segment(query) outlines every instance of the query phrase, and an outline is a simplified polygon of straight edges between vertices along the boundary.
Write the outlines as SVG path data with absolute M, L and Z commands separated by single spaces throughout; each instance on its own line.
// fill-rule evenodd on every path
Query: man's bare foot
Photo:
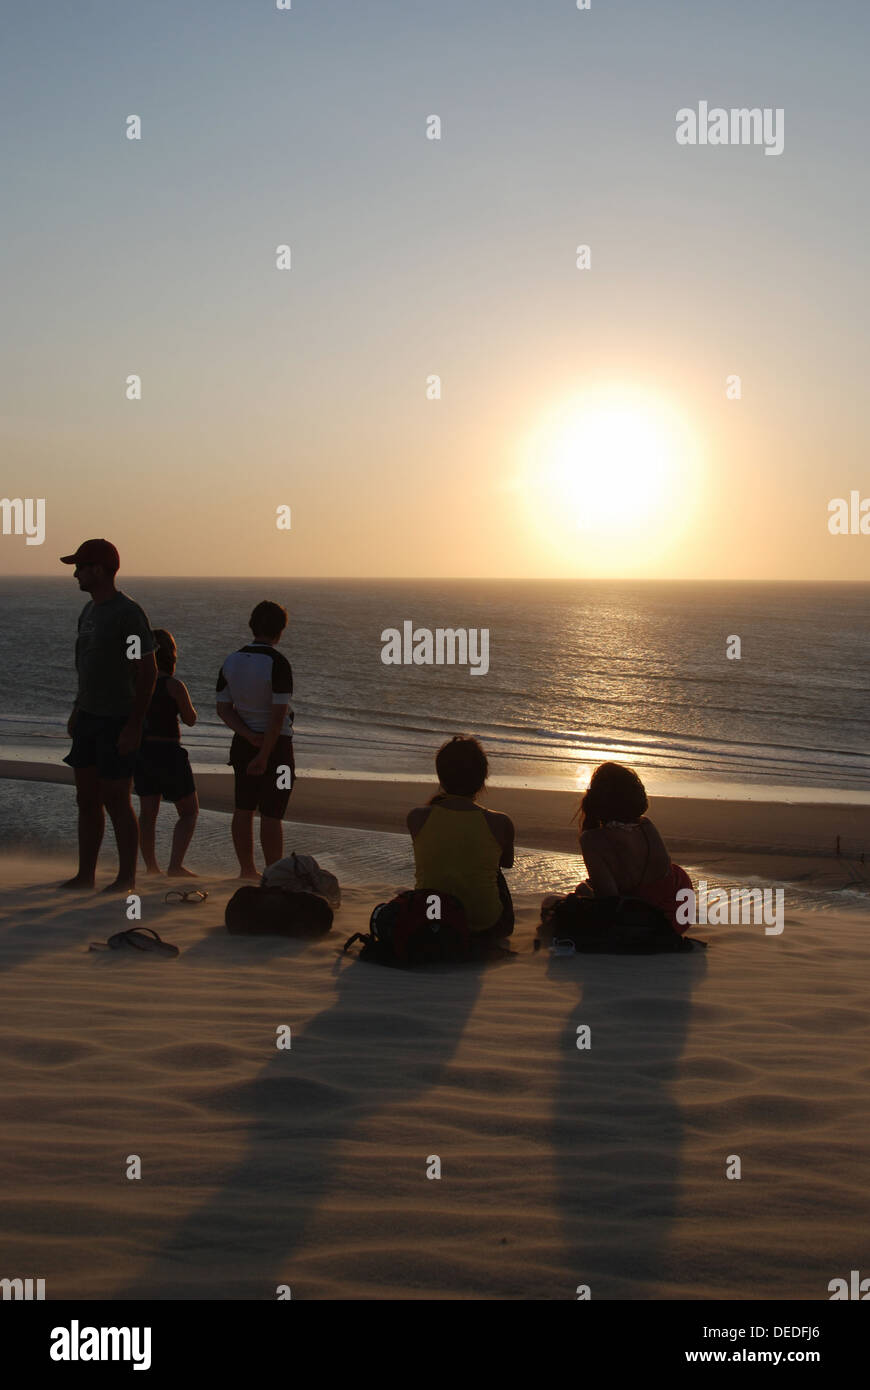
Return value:
M 246 880 L 260 880 L 261 874 L 257 871 L 255 866 L 251 865 L 250 868 L 242 868 L 238 877 L 239 879 Z
M 103 893 L 111 893 L 116 892 L 131 893 L 135 891 L 135 880 L 125 880 L 118 878 L 109 884 L 103 889 Z
M 146 864 L 145 869 L 145 873 L 150 876 L 159 875 L 161 871 L 158 864 L 156 862 L 152 864 Z
M 183 866 L 175 867 L 170 866 L 167 872 L 167 877 L 197 877 L 198 875 Z
M 95 887 L 95 880 L 84 878 L 79 874 L 74 877 L 61 883 L 58 887 L 65 890 L 82 891 L 93 891 Z

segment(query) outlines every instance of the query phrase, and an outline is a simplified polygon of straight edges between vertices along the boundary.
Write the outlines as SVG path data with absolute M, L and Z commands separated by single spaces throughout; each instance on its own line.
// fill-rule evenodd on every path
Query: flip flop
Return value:
M 207 890 L 195 889 L 186 890 L 174 889 L 167 892 L 164 899 L 165 902 L 174 901 L 186 902 L 190 901 L 201 902 L 205 900 L 208 896 Z
M 154 953 L 174 957 L 180 955 L 178 947 L 162 940 L 153 928 L 146 927 L 136 927 L 115 934 L 109 938 L 107 943 L 91 942 L 89 950 L 117 949 L 126 946 L 147 953 Z

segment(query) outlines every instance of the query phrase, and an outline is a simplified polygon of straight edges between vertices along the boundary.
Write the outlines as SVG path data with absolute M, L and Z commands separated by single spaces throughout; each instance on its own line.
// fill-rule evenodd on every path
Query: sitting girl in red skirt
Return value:
M 575 889 L 576 893 L 597 896 L 629 896 L 642 899 L 664 912 L 678 933 L 683 934 L 689 924 L 677 921 L 677 892 L 693 887 L 685 869 L 672 862 L 655 825 L 644 814 L 648 808 L 647 796 L 642 782 L 634 771 L 620 764 L 609 762 L 601 765 L 594 772 L 580 806 L 580 848 L 590 878 Z

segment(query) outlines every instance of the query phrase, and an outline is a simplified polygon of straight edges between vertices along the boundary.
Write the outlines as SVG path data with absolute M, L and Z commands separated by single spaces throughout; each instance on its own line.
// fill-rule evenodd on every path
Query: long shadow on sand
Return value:
M 480 989 L 483 965 L 451 970 L 449 999 L 443 1010 L 426 1006 L 433 993 L 433 973 L 397 971 L 345 960 L 336 965 L 336 999 L 293 1037 L 291 1050 L 280 1052 L 273 1046 L 261 1071 L 246 1084 L 211 1093 L 206 1101 L 218 1124 L 235 1116 L 246 1123 L 247 1147 L 241 1162 L 224 1177 L 219 1191 L 184 1219 L 138 1278 L 112 1296 L 122 1299 L 275 1299 L 277 1285 L 291 1283 L 293 1299 L 306 1297 L 305 1287 L 293 1277 L 293 1254 L 303 1243 L 305 1232 L 335 1174 L 339 1148 L 365 1116 L 436 1086 L 456 1049 Z M 282 1017 L 264 1019 L 264 1033 L 274 1038 L 277 1024 L 292 1021 L 292 988 Z
M 576 1298 L 579 1285 L 589 1285 L 591 1299 L 652 1299 L 665 1272 L 666 1248 L 679 1193 L 683 1125 L 681 1111 L 669 1092 L 685 1045 L 693 991 L 705 975 L 707 954 L 698 947 L 692 954 L 645 957 L 591 955 L 551 959 L 548 974 L 578 981 L 581 996 L 566 1025 L 554 1096 L 553 1147 L 559 1211 L 563 1226 L 569 1286 L 553 1290 L 553 1298 Z M 577 1027 L 585 1024 L 591 1028 L 591 1049 L 577 1049 Z

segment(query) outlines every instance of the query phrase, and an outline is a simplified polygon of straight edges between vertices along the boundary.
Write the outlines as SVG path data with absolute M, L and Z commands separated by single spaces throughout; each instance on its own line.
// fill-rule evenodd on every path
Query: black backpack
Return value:
M 627 896 L 615 897 L 595 897 L 569 894 L 542 911 L 542 922 L 533 949 L 540 949 L 543 936 L 559 941 L 571 941 L 576 951 L 582 953 L 650 954 L 659 953 L 685 953 L 693 950 L 695 945 L 705 947 L 706 943 L 682 936 L 676 932 L 668 917 L 659 909 L 642 899 Z
M 230 934 L 300 937 L 317 937 L 329 932 L 333 922 L 333 911 L 326 899 L 317 894 L 303 891 L 292 891 L 279 887 L 265 887 L 249 884 L 239 888 L 228 901 L 225 911 L 225 924 Z
M 359 955 L 360 960 L 391 966 L 404 967 L 427 964 L 464 962 L 476 958 L 475 944 L 468 926 L 463 906 L 459 900 L 449 894 L 434 894 L 426 890 L 405 890 L 391 901 L 377 905 L 371 915 L 368 934 L 356 933 L 344 945 L 345 953 L 357 940 L 363 943 Z M 439 899 L 440 916 L 435 919 L 429 918 L 429 903 L 434 896 Z

